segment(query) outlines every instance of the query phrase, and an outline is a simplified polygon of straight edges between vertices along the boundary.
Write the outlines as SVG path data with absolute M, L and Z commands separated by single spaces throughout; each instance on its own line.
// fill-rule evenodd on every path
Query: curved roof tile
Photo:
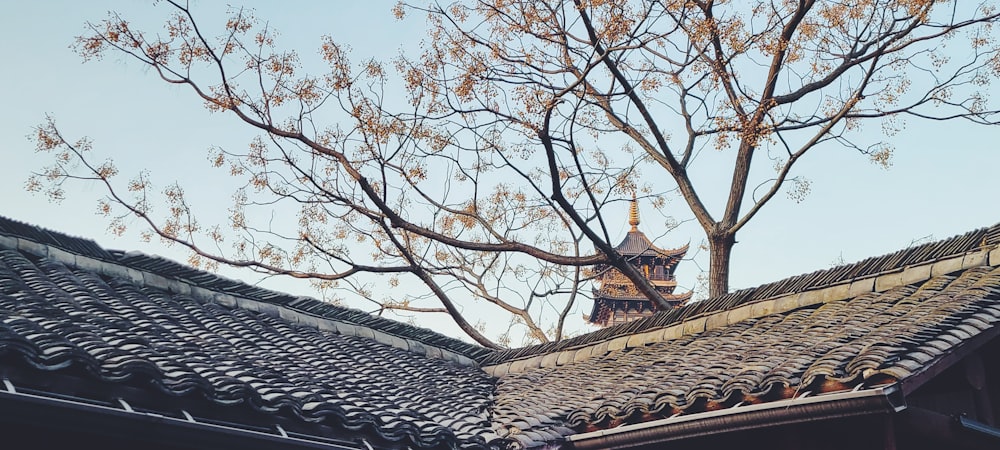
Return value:
M 41 374 L 84 374 L 102 383 L 147 386 L 171 397 L 201 399 L 221 407 L 250 409 L 269 416 L 373 434 L 384 440 L 417 447 L 534 448 L 553 444 L 576 432 L 737 405 L 852 388 L 866 389 L 909 378 L 982 333 L 995 333 L 1000 311 L 1000 226 L 878 257 L 737 292 L 557 343 L 496 352 L 420 329 L 312 300 L 271 292 L 146 255 L 104 251 L 91 242 L 41 230 L 0 218 L 0 363 L 16 362 Z M 432 356 L 451 353 L 489 364 L 510 364 L 514 359 L 535 361 L 496 370 L 497 379 L 475 366 Z M 103 272 L 88 264 L 69 263 L 46 245 L 122 268 Z M 281 317 L 287 309 L 304 315 L 303 324 Z M 143 272 L 164 278 L 163 283 L 145 282 Z M 194 295 L 201 288 L 213 295 Z
M 480 370 L 439 359 L 428 358 L 363 337 L 349 336 L 291 323 L 268 314 L 199 301 L 189 296 L 137 285 L 130 280 L 104 277 L 48 259 L 36 259 L 11 249 L 0 250 L 0 279 L 6 280 L 0 302 L 0 355 L 16 355 L 32 367 L 51 373 L 78 365 L 103 382 L 120 383 L 141 377 L 151 380 L 161 392 L 174 396 L 200 396 L 220 405 L 244 405 L 268 414 L 286 414 L 305 422 L 330 422 L 348 429 L 371 429 L 383 438 L 426 448 L 455 441 L 461 446 L 487 447 L 487 440 L 496 439 L 486 412 L 492 403 L 493 380 Z
M 983 266 L 966 270 L 957 276 L 941 275 L 915 286 L 900 286 L 878 294 L 865 295 L 758 318 L 688 336 L 646 345 L 640 348 L 623 348 L 580 362 L 570 362 L 560 366 L 534 368 L 500 377 L 496 397 L 508 406 L 496 420 L 508 424 L 527 414 L 541 414 L 574 427 L 582 432 L 586 425 L 632 423 L 637 415 L 661 417 L 704 410 L 706 401 L 728 406 L 741 402 L 758 403 L 773 395 L 774 388 L 817 393 L 832 389 L 846 389 L 905 378 L 945 355 L 950 349 L 1000 323 L 1000 267 Z M 555 415 L 538 406 L 558 395 L 561 412 Z M 571 380 L 586 380 L 586 388 L 575 386 Z

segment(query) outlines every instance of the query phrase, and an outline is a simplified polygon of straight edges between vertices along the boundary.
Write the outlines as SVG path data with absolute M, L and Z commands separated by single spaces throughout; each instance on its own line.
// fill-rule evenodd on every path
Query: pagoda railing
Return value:
M 631 281 L 622 273 L 616 270 L 609 270 L 598 277 L 597 280 L 606 283 L 631 283 Z M 646 278 L 652 281 L 675 281 L 675 276 L 672 274 L 660 274 L 652 273 Z
M 672 275 L 663 275 L 651 274 L 648 278 L 649 280 L 656 281 L 675 281 L 675 276 L 671 274 Z

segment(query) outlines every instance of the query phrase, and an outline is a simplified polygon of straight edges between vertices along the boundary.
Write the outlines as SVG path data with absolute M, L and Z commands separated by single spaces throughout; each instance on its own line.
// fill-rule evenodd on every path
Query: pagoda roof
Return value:
M 655 246 L 652 242 L 645 234 L 638 230 L 638 226 L 640 222 L 639 217 L 638 202 L 634 195 L 630 203 L 628 224 L 632 227 L 623 240 L 614 248 L 621 254 L 625 256 L 646 256 L 672 258 L 679 258 L 684 256 L 688 250 L 689 244 L 677 249 L 662 249 Z
M 620 254 L 627 256 L 657 256 L 669 258 L 679 258 L 684 256 L 689 248 L 689 243 L 683 246 L 675 249 L 662 249 L 654 245 L 651 240 L 647 238 L 645 234 L 640 231 L 633 229 L 628 232 L 625 237 L 615 248 Z

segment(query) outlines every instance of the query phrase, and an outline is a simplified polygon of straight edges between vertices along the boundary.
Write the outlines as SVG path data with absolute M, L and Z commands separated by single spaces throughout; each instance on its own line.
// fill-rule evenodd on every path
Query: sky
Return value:
M 119 0 L 96 2 L 64 1 L 30 2 L 3 0 L 5 13 L 0 16 L 0 54 L 5 64 L 0 73 L 0 193 L 0 215 L 69 234 L 92 239 L 107 248 L 142 251 L 184 261 L 188 254 L 155 241 L 143 243 L 133 232 L 117 238 L 108 232 L 106 219 L 96 214 L 96 200 L 104 195 L 97 185 L 74 184 L 66 201 L 57 204 L 23 189 L 29 175 L 45 166 L 51 156 L 37 154 L 27 136 L 50 114 L 69 137 L 91 137 L 97 154 L 112 157 L 124 173 L 150 169 L 163 184 L 175 180 L 198 189 L 208 198 L 221 198 L 228 206 L 230 187 L 213 175 L 205 156 L 208 146 L 243 147 L 252 135 L 229 116 L 211 114 L 183 88 L 163 84 L 142 66 L 117 55 L 85 64 L 69 47 L 88 21 L 100 21 L 111 9 L 137 21 L 156 24 L 165 16 L 166 5 L 151 6 L 148 2 Z M 733 256 L 731 287 L 745 288 L 898 250 L 914 243 L 943 238 L 1000 222 L 1000 208 L 997 204 L 1000 129 L 957 123 L 912 123 L 892 140 L 897 150 L 891 167 L 885 170 L 867 161 L 867 157 L 844 149 L 826 148 L 806 156 L 794 172 L 811 180 L 811 193 L 799 204 L 780 195 L 740 232 Z M 412 48 L 424 34 L 420 17 L 398 22 L 391 15 L 392 2 L 311 2 L 297 2 L 293 8 L 273 2 L 251 2 L 258 15 L 281 32 L 281 43 L 302 53 L 315 52 L 323 34 L 351 44 L 355 61 L 365 57 L 388 58 Z M 673 248 L 691 241 L 693 260 L 682 262 L 677 274 L 681 290 L 692 287 L 700 268 L 708 268 L 707 253 L 694 250 L 704 237 L 678 197 L 669 202 L 667 212 L 684 224 L 664 236 L 664 218 L 645 208 L 641 227 L 660 247 Z M 265 280 L 264 286 L 303 295 L 314 295 L 308 286 L 284 280 Z M 193 1 L 193 6 L 206 17 L 223 17 L 223 2 Z M 419 323 L 458 336 L 458 331 L 445 318 L 418 318 Z M 731 172 L 702 169 L 707 184 L 724 184 Z M 254 282 L 257 276 L 224 269 L 224 274 Z M 623 203 L 618 234 L 622 237 L 628 228 Z M 580 306 L 580 312 L 589 312 L 590 304 Z

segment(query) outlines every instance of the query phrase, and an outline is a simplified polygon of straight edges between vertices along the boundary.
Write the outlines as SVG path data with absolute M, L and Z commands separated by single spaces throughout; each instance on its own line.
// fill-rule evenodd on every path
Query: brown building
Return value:
M 655 246 L 645 234 L 638 229 L 639 215 L 637 200 L 633 196 L 629 212 L 629 224 L 631 228 L 621 243 L 614 248 L 628 259 L 630 263 L 648 278 L 655 288 L 667 301 L 674 308 L 684 305 L 691 297 L 691 291 L 678 295 L 673 293 L 677 285 L 674 274 L 675 268 L 686 253 L 688 246 L 675 249 L 662 249 Z M 595 269 L 595 277 L 594 302 L 591 314 L 584 318 L 589 322 L 603 327 L 629 322 L 653 315 L 658 309 L 654 303 L 639 292 L 635 285 L 618 270 L 606 265 L 597 265 Z

